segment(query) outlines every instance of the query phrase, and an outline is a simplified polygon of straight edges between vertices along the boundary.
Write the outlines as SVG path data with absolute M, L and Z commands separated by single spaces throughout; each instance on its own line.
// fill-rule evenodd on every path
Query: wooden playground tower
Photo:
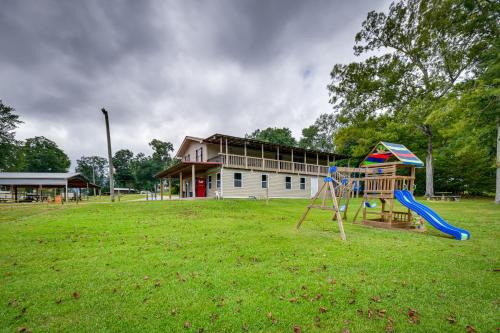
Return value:
M 358 168 L 346 167 L 330 167 L 331 176 L 325 178 L 323 185 L 312 199 L 303 215 L 297 224 L 298 229 L 311 209 L 316 208 L 334 211 L 333 219 L 337 219 L 342 240 L 345 239 L 343 221 L 347 220 L 347 210 L 349 203 L 349 198 L 362 187 L 364 193 L 362 202 L 353 219 L 353 224 L 362 210 L 362 223 L 369 226 L 388 228 L 414 228 L 412 212 L 408 209 L 401 211 L 395 209 L 395 190 L 408 190 L 413 194 L 416 167 L 423 167 L 423 162 L 404 146 L 400 144 L 380 142 L 373 149 Z M 380 200 L 379 208 L 369 200 Z M 314 202 L 322 196 L 322 204 L 318 205 Z M 345 200 L 344 206 L 340 204 L 341 198 Z M 327 204 L 331 197 L 332 205 Z

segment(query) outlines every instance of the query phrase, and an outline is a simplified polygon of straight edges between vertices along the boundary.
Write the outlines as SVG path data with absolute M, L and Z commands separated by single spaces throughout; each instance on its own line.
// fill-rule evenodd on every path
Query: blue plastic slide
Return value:
M 435 212 L 428 207 L 416 201 L 410 191 L 404 190 L 395 190 L 395 196 L 398 201 L 405 206 L 415 212 L 427 221 L 434 227 L 443 232 L 452 236 L 458 240 L 466 240 L 470 239 L 470 234 L 468 231 L 453 226 L 448 223 Z

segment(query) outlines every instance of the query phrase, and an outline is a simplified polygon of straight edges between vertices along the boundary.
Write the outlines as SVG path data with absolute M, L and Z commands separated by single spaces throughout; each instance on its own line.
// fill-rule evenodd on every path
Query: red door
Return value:
M 206 181 L 204 178 L 198 177 L 196 179 L 196 197 L 205 197 L 206 195 Z

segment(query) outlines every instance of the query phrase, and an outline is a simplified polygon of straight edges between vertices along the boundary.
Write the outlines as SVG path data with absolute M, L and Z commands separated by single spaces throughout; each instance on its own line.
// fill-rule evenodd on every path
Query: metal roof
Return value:
M 99 188 L 99 186 L 92 183 L 81 173 L 61 173 L 39 172 L 0 172 L 0 185 L 27 186 L 65 187 L 68 183 L 68 187 L 83 188 L 88 186 L 92 188 Z
M 15 178 L 32 179 L 68 179 L 74 176 L 81 175 L 80 173 L 60 173 L 40 172 L 0 172 L 0 179 L 11 179 Z

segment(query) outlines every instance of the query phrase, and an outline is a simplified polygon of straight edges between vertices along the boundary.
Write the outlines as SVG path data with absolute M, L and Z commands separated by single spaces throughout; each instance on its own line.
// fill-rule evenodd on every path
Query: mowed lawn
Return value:
M 428 233 L 378 229 L 345 223 L 347 242 L 340 241 L 337 227 L 328 211 L 313 211 L 298 232 L 294 227 L 308 201 L 302 200 L 273 200 L 269 202 L 250 200 L 156 201 L 54 205 L 0 205 L 0 329 L 5 332 L 27 331 L 38 332 L 154 332 L 158 331 L 213 332 L 300 332 L 494 332 L 500 327 L 500 207 L 487 200 L 464 200 L 460 202 L 437 202 L 428 204 L 454 225 L 467 229 L 473 234 L 470 241 L 457 241 L 446 237 L 428 225 Z M 355 201 L 350 208 L 351 219 L 360 201 Z

